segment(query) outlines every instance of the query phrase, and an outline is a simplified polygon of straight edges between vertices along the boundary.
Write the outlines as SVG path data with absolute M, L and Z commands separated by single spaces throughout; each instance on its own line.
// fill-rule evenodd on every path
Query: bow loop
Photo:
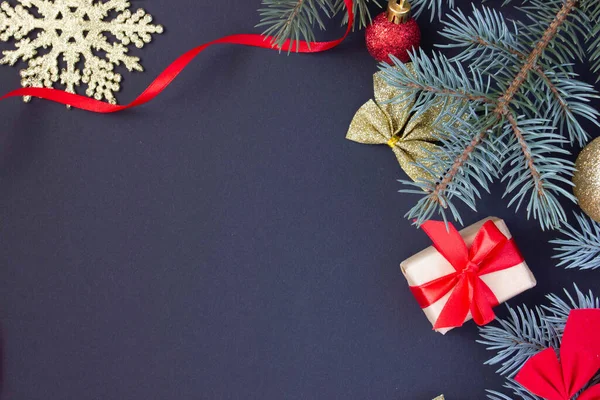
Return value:
M 457 272 L 461 272 L 469 261 L 469 253 L 466 245 L 460 234 L 450 222 L 447 227 L 445 223 L 440 221 L 427 221 L 420 226 L 423 230 L 431 239 L 435 248 L 452 266 Z
M 579 396 L 578 400 L 596 400 L 600 399 L 600 384 L 596 384 L 585 391 Z
M 403 91 L 388 84 L 383 77 L 383 73 L 379 72 L 374 75 L 374 100 L 370 100 L 357 111 L 350 125 L 346 138 L 353 141 L 364 144 L 387 144 L 393 151 L 401 167 L 412 180 L 432 180 L 431 175 L 423 168 L 415 164 L 428 158 L 439 149 L 437 144 L 438 138 L 434 123 L 442 113 L 442 108 L 438 106 L 431 108 L 417 117 L 411 117 L 411 112 L 414 100 L 411 96 L 403 96 Z M 409 63 L 405 65 L 409 71 L 414 72 L 413 66 Z
M 560 351 L 560 362 L 554 349 L 547 349 L 530 358 L 521 369 L 514 379 L 531 392 L 548 400 L 569 400 L 579 392 L 590 381 L 600 368 L 600 309 L 580 309 L 571 311 L 569 315 L 563 336 Z M 585 400 L 600 400 L 600 385 L 595 385 L 583 392 L 578 399 Z
M 346 138 L 353 141 L 365 144 L 385 144 L 395 136 L 392 130 L 392 121 L 380 106 L 374 100 L 370 100 L 358 110 L 353 119 L 347 134 Z
M 507 237 L 500 231 L 492 221 L 486 221 L 476 236 L 469 250 L 469 259 L 473 262 L 479 265 L 499 247 L 508 241 Z

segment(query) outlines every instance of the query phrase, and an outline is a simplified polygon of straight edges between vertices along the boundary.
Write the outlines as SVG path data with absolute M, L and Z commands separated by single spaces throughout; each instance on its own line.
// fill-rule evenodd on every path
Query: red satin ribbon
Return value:
M 115 105 L 84 96 L 66 92 L 62 90 L 47 88 L 23 88 L 12 91 L 1 97 L 0 100 L 17 96 L 32 96 L 71 106 L 77 108 L 96 113 L 113 113 L 142 105 L 152 100 L 166 88 L 186 67 L 196 56 L 208 47 L 217 44 L 234 44 L 262 48 L 273 49 L 279 51 L 297 51 L 301 53 L 316 53 L 326 51 L 339 45 L 350 33 L 354 20 L 352 0 L 343 0 L 348 11 L 348 23 L 346 32 L 340 39 L 326 42 L 287 41 L 280 47 L 272 45 L 273 37 L 254 34 L 242 34 L 227 36 L 199 46 L 185 53 L 168 66 L 134 101 L 126 105 Z
M 434 280 L 422 285 L 409 287 L 422 309 L 428 307 L 450 292 L 452 292 L 440 315 L 434 325 L 434 329 L 450 328 L 462 326 L 470 310 L 475 322 L 479 325 L 484 325 L 496 318 L 492 308 L 500 303 L 488 285 L 481 279 L 482 275 L 510 268 L 524 261 L 514 241 L 506 237 L 496 226 L 492 221 L 486 221 L 478 232 L 469 250 L 463 239 L 450 222 L 448 231 L 444 222 L 428 221 L 422 225 L 423 230 L 432 240 L 434 246 L 454 268 L 455 272 Z
M 600 368 L 600 309 L 580 309 L 571 311 L 568 318 L 561 345 L 559 361 L 555 349 L 547 349 L 530 358 L 525 364 L 514 379 L 532 393 L 548 400 L 569 400 L 579 392 L 593 377 Z M 577 400 L 600 400 L 600 385 L 594 385 L 586 390 L 579 396 Z

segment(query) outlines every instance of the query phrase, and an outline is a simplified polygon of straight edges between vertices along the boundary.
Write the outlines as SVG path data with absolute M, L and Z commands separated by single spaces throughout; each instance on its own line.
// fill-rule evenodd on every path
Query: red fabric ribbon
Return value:
M 348 11 L 348 24 L 345 34 L 340 39 L 324 42 L 312 42 L 287 40 L 281 47 L 272 45 L 274 37 L 255 34 L 242 34 L 227 36 L 199 46 L 192 49 L 182 55 L 171 64 L 147 87 L 145 91 L 129 104 L 125 105 L 115 105 L 84 96 L 66 92 L 62 90 L 47 88 L 23 88 L 12 91 L 1 97 L 0 100 L 17 96 L 32 96 L 71 106 L 77 108 L 96 113 L 113 113 L 142 105 L 152 100 L 166 88 L 186 67 L 197 55 L 210 46 L 217 44 L 233 44 L 272 49 L 279 51 L 297 51 L 301 53 L 316 53 L 325 51 L 336 47 L 347 37 L 351 30 L 354 22 L 353 7 L 353 0 L 343 0 Z
M 434 329 L 450 328 L 462 326 L 470 310 L 475 322 L 479 325 L 484 325 L 496 318 L 492 308 L 499 304 L 498 299 L 486 283 L 481 279 L 482 275 L 510 268 L 524 261 L 522 256 L 513 240 L 506 237 L 496 226 L 492 221 L 485 222 L 477 234 L 469 250 L 463 239 L 453 225 L 449 223 L 449 232 L 444 222 L 432 221 L 426 221 L 422 226 L 423 230 L 433 240 L 433 245 L 452 266 L 456 271 L 419 286 L 409 287 L 422 309 L 428 307 L 450 292 L 452 292 L 434 325 Z
M 514 379 L 532 393 L 548 400 L 569 400 L 579 392 L 593 377 L 600 368 L 600 309 L 578 309 L 571 312 L 568 318 L 560 349 L 560 362 L 554 349 L 547 349 L 530 358 L 525 364 Z M 587 389 L 579 396 L 577 400 L 600 400 L 600 383 Z

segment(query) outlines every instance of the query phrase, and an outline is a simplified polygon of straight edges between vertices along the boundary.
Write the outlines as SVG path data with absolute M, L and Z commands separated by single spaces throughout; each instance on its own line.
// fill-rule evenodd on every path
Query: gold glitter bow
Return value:
M 402 94 L 400 90 L 387 84 L 382 76 L 382 71 L 374 74 L 374 98 L 365 103 L 356 113 L 350 125 L 346 138 L 353 141 L 364 144 L 387 144 L 394 152 L 402 168 L 410 178 L 416 181 L 420 179 L 431 180 L 431 175 L 414 163 L 426 157 L 438 148 L 436 144 L 437 138 L 433 124 L 441 113 L 441 107 L 432 107 L 417 118 L 411 118 L 411 107 L 410 100 L 398 103 L 392 103 L 388 101 Z M 407 64 L 408 68 L 412 68 L 412 64 Z

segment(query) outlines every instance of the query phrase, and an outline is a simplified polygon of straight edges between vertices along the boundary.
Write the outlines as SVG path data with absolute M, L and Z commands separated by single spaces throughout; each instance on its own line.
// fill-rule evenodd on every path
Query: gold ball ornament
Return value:
M 574 190 L 575 197 L 578 199 L 580 207 L 589 217 L 600 223 L 600 138 L 596 138 L 581 151 L 576 161 L 576 171 L 573 176 Z

